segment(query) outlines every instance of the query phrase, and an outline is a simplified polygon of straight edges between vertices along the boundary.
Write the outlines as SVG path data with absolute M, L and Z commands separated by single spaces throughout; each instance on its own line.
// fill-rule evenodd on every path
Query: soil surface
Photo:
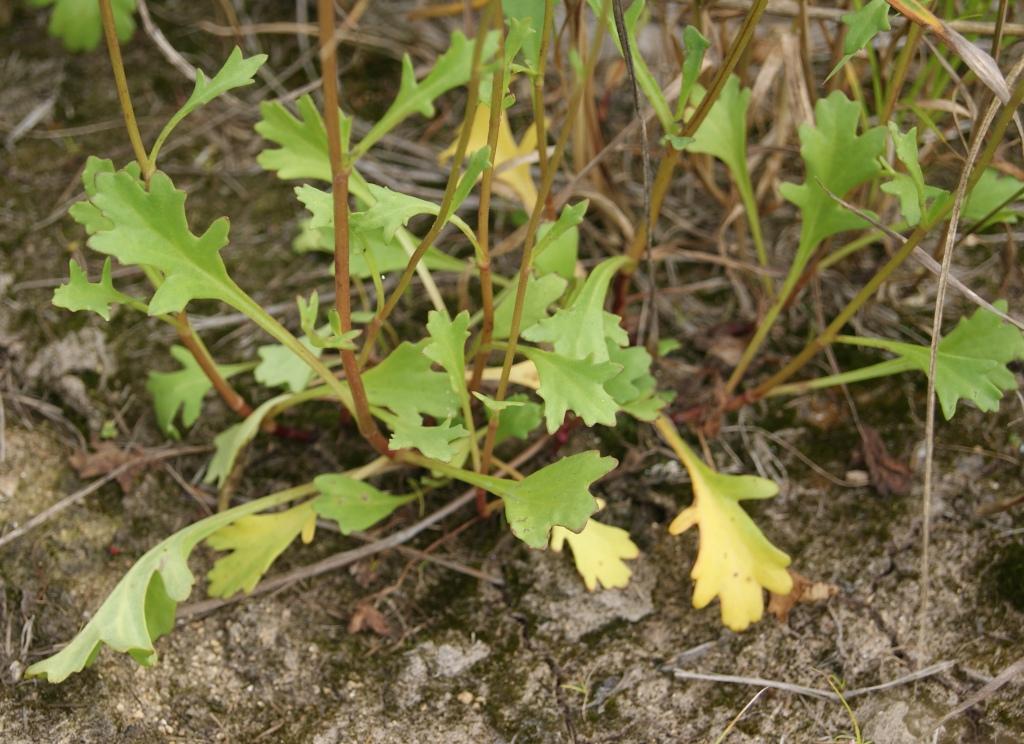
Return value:
M 1024 513 L 1019 508 L 979 518 L 977 507 L 1019 495 L 1023 461 L 1020 403 L 1010 395 L 997 415 L 966 408 L 937 430 L 938 476 L 932 507 L 931 588 L 923 654 L 919 642 L 923 388 L 914 379 L 852 389 L 861 417 L 915 474 L 910 494 L 882 496 L 866 483 L 857 430 L 842 398 L 823 395 L 752 409 L 709 444 L 721 469 L 763 471 L 783 483 L 780 496 L 750 508 L 769 539 L 792 556 L 797 572 L 837 589 L 826 601 L 795 605 L 785 623 L 770 616 L 740 635 L 722 628 L 716 604 L 699 612 L 689 605 L 696 535 L 668 536 L 665 525 L 691 497 L 687 478 L 646 427 L 573 433 L 568 449 L 601 448 L 627 465 L 595 490 L 607 503 L 606 520 L 628 529 L 642 551 L 628 589 L 587 593 L 567 555 L 531 551 L 509 536 L 498 519 L 474 525 L 436 550 L 448 566 L 389 551 L 341 570 L 189 618 L 157 644 L 160 662 L 148 670 L 111 651 L 61 685 L 22 680 L 23 669 L 69 640 L 137 557 L 165 536 L 208 513 L 193 489 L 210 455 L 185 455 L 141 469 L 125 486 L 110 482 L 0 550 L 0 742 L 586 742 L 682 742 L 725 741 L 835 741 L 859 731 L 876 744 L 927 742 L 1020 742 L 1024 736 L 1024 702 L 1014 681 L 947 721 L 945 717 L 1021 656 L 1024 643 Z M 5 138 L 49 96 L 49 110 L 0 157 L 0 528 L 6 533 L 92 481 L 78 477 L 70 459 L 111 427 L 116 448 L 171 446 L 157 433 L 144 383 L 147 369 L 172 367 L 166 350 L 176 339 L 156 322 L 122 310 L 110 322 L 53 308 L 48 301 L 73 255 L 98 275 L 100 261 L 82 253 L 84 233 L 65 213 L 78 195 L 86 154 L 129 160 L 105 54 L 69 55 L 45 35 L 45 13 L 19 7 L 0 35 L 0 127 Z M 233 240 L 223 255 L 240 283 L 269 305 L 331 282 L 324 258 L 291 252 L 299 210 L 287 185 L 258 170 L 255 101 L 272 93 L 247 91 L 184 125 L 163 165 L 187 191 L 194 226 L 229 213 Z M 255 497 L 352 464 L 361 455 L 356 432 L 328 406 L 312 405 L 286 422 L 321 432 L 314 444 L 262 437 L 254 443 L 234 498 Z M 141 123 L 148 138 L 191 89 L 140 29 L 125 53 Z M 359 24 L 369 40 L 346 70 L 355 109 L 369 116 L 388 98 L 365 79 L 371 74 L 397 80 L 398 62 L 373 39 L 406 44 L 414 32 L 372 11 Z M 194 27 L 214 8 L 171 3 L 153 17 L 192 61 L 210 70 L 229 48 Z M 205 338 L 218 359 L 247 359 L 264 340 L 249 327 L 237 322 L 212 328 Z M 313 544 L 288 551 L 271 572 L 283 572 L 353 546 L 352 541 L 322 530 Z M 212 395 L 185 443 L 202 446 L 235 419 Z M 263 38 L 274 69 L 283 69 L 298 51 L 291 36 Z M 696 343 L 705 322 L 686 321 L 677 363 L 700 363 Z M 446 145 L 459 111 L 441 110 L 441 131 L 416 139 L 436 152 Z M 413 543 L 423 549 L 474 516 L 469 508 Z M 432 26 L 414 42 L 428 60 L 444 44 L 445 32 Z M 356 613 L 370 613 L 383 632 L 349 632 Z M 208 570 L 212 553 L 200 548 L 191 561 L 197 578 Z M 849 692 L 849 711 L 830 694 L 830 677 Z M 219 312 L 213 303 L 196 303 L 197 326 Z M 415 506 L 399 512 L 388 530 L 419 519 Z M 250 12 L 261 20 L 280 18 L 265 2 Z M 371 162 L 383 179 L 396 172 L 395 162 Z M 660 373 L 667 387 L 679 374 L 668 364 Z M 451 568 L 477 568 L 489 581 Z M 142 279 L 125 271 L 120 288 Z

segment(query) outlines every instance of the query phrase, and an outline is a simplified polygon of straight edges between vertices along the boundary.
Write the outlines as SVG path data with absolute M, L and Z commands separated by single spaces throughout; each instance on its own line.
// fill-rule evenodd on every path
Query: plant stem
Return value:
M 147 184 L 153 172 L 153 166 L 147 155 L 134 113 L 122 58 L 111 4 L 111 0 L 100 0 L 101 19 L 108 53 L 115 80 L 116 89 L 130 142 L 144 180 Z
M 649 221 L 641 223 L 625 253 L 632 260 L 622 268 L 615 282 L 613 312 L 621 315 L 625 307 L 630 278 L 635 269 L 647 243 L 649 234 L 656 224 L 676 166 L 681 158 L 681 152 L 671 149 L 660 162 L 651 191 Z M 767 0 L 755 0 L 746 17 L 742 26 L 712 84 L 694 114 L 681 130 L 681 136 L 692 137 L 704 121 L 750 42 L 757 24 L 767 5 Z
M 333 187 L 335 285 L 335 302 L 343 334 L 351 330 L 350 264 L 348 189 L 349 171 L 343 164 L 341 135 L 339 121 L 338 82 L 334 33 L 335 19 L 334 0 L 318 0 L 318 11 L 321 63 L 323 76 L 324 112 Z M 378 453 L 389 456 L 390 450 L 371 413 L 354 350 L 341 348 L 340 353 L 354 406 L 358 429 L 362 435 Z
M 129 139 L 144 181 L 147 187 L 155 169 L 155 162 L 148 157 L 135 116 L 118 39 L 110 0 L 100 0 L 101 21 L 119 101 Z M 172 321 L 183 344 L 192 354 L 196 361 L 215 389 L 232 411 L 243 417 L 251 413 L 252 408 L 245 400 L 219 372 L 215 362 L 201 339 L 191 326 L 186 314 L 182 312 L 175 315 Z M 143 266 L 145 274 L 156 287 L 160 284 L 159 274 Z M 263 426 L 264 430 L 270 432 L 276 430 L 276 423 L 269 421 Z
M 798 395 L 811 391 L 895 375 L 915 369 L 913 364 L 903 359 L 891 359 L 867 367 L 799 382 L 779 385 L 767 393 L 766 397 L 773 397 L 787 395 Z
M 452 161 L 450 173 L 439 211 L 432 225 L 411 256 L 395 287 L 382 308 L 373 318 L 367 327 L 365 341 L 359 357 L 359 365 L 364 366 L 371 352 L 382 325 L 386 321 L 409 286 L 420 260 L 433 243 L 450 216 L 455 192 L 460 176 L 479 100 L 480 69 L 485 37 L 493 16 L 498 10 L 498 0 L 491 0 L 485 8 L 479 31 L 474 40 L 471 75 L 468 85 L 466 112 Z M 327 0 L 318 0 L 323 4 Z
M 515 300 L 500 378 L 495 397 L 498 402 L 504 400 L 509 383 L 509 377 L 521 328 L 523 310 L 538 229 L 555 176 L 563 156 L 577 115 L 582 105 L 584 92 L 596 65 L 600 45 L 604 40 L 605 24 L 597 23 L 588 53 L 584 70 L 571 99 L 561 131 L 547 169 L 543 174 L 537 200 L 528 222 L 518 276 Z M 499 412 L 489 420 L 483 451 L 481 472 L 486 473 L 489 468 L 495 442 L 500 416 Z M 600 17 L 606 17 L 612 0 L 604 0 Z
M 489 161 L 482 175 L 477 221 L 477 263 L 481 287 L 483 322 L 473 363 L 472 374 L 468 387 L 469 392 L 477 390 L 490 351 L 494 324 L 494 295 L 491 269 L 489 221 L 494 167 L 504 94 L 507 87 L 505 82 L 506 74 L 503 66 L 501 70 L 495 72 L 492 81 L 487 141 L 489 149 Z M 504 30 L 499 28 L 499 58 L 504 59 Z M 539 140 L 539 151 L 544 152 L 543 140 Z M 499 71 L 502 81 L 498 84 Z

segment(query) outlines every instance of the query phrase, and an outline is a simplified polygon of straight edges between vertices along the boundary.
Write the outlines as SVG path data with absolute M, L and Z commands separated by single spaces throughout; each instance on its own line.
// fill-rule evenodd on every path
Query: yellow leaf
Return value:
M 508 185 L 516 193 L 527 213 L 531 212 L 537 200 L 537 192 L 528 163 L 522 163 L 502 169 L 502 165 L 532 153 L 537 147 L 536 129 L 532 124 L 523 137 L 522 141 L 517 145 L 512 135 L 507 113 L 503 110 L 500 116 L 494 162 L 496 179 Z M 466 152 L 474 152 L 487 145 L 490 113 L 490 108 L 482 103 L 477 107 Z M 442 162 L 452 158 L 457 145 L 453 144 L 441 154 L 438 159 Z
M 681 438 L 670 420 L 662 416 L 655 423 L 656 427 L 689 471 L 695 502 L 679 514 L 669 527 L 670 534 L 679 534 L 697 524 L 700 533 L 698 556 L 690 576 L 695 580 L 693 606 L 702 609 L 716 596 L 720 598 L 722 622 L 733 631 L 742 631 L 762 618 L 764 611 L 763 588 L 778 594 L 788 594 L 792 588 L 792 579 L 786 569 L 790 562 L 789 556 L 772 545 L 739 504 L 740 500 L 769 498 L 777 494 L 779 488 L 772 481 L 754 476 L 736 476 L 718 473 L 703 463 Z
M 239 591 L 250 593 L 278 556 L 298 537 L 307 544 L 313 539 L 316 526 L 316 514 L 311 501 L 281 512 L 246 516 L 214 533 L 206 541 L 213 549 L 230 552 L 216 561 L 208 575 L 208 592 L 210 596 L 229 597 Z
M 604 588 L 623 588 L 627 586 L 632 572 L 623 561 L 638 558 L 639 551 L 626 530 L 588 519 L 584 529 L 578 534 L 560 526 L 552 528 L 550 546 L 553 551 L 560 553 L 566 541 L 570 546 L 577 569 L 589 591 L 595 591 L 599 582 Z M 597 499 L 600 508 L 604 507 L 603 500 Z

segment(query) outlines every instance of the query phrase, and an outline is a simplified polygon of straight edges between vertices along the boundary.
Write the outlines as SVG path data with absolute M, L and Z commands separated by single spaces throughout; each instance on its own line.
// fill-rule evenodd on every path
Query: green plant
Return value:
M 614 27 L 611 0 L 590 3 L 600 20 L 587 51 L 573 58 L 577 74 L 552 151 L 548 150 L 543 100 L 545 65 L 555 38 L 551 3 L 485 4 L 474 39 L 455 31 L 449 48 L 419 80 L 406 56 L 396 98 L 362 138 L 353 142 L 352 119 L 338 107 L 333 3 L 320 1 L 325 89 L 323 115 L 309 95 L 296 101 L 297 117 L 281 103 L 262 103 L 256 131 L 270 143 L 258 163 L 284 180 L 310 180 L 294 190 L 308 214 L 295 247 L 332 255 L 336 302 L 322 313 L 318 291 L 297 298 L 298 329 L 286 328 L 236 282 L 221 255 L 230 230 L 224 217 L 196 235 L 188 223 L 184 193 L 156 166 L 162 147 L 182 120 L 226 91 L 250 85 L 264 58 L 233 53 L 213 78 L 198 75 L 193 93 L 146 150 L 134 120 L 114 32 L 106 35 L 135 161 L 122 167 L 92 156 L 82 173 L 86 198 L 70 210 L 105 263 L 96 283 L 72 260 L 69 281 L 54 294 L 54 305 L 110 318 L 114 306 L 141 312 L 174 326 L 183 344 L 170 350 L 180 369 L 150 374 L 159 429 L 174 438 L 197 421 L 205 395 L 214 389 L 243 420 L 218 434 L 205 481 L 224 486 L 239 466 L 241 452 L 262 432 L 275 432 L 279 413 L 315 400 L 331 401 L 351 414 L 366 443 L 368 464 L 349 472 L 316 474 L 309 482 L 224 511 L 186 527 L 141 557 L 71 645 L 27 670 L 56 683 L 91 663 L 103 644 L 150 665 L 155 659 L 154 641 L 172 628 L 175 609 L 195 584 L 186 559 L 201 541 L 224 553 L 207 575 L 209 594 L 224 597 L 254 588 L 279 555 L 294 542 L 313 540 L 318 517 L 336 522 L 343 535 L 371 528 L 421 493 L 391 494 L 367 482 L 395 465 L 476 487 L 482 517 L 501 509 L 513 534 L 533 549 L 569 547 L 587 588 L 625 586 L 638 550 L 625 531 L 594 519 L 601 505 L 589 489 L 617 464 L 594 450 L 566 456 L 525 475 L 494 457 L 498 443 L 526 439 L 542 426 L 551 435 L 576 418 L 588 426 L 615 426 L 621 414 L 652 423 L 690 474 L 695 499 L 668 528 L 674 535 L 696 525 L 700 533 L 693 604 L 701 608 L 718 597 L 724 624 L 741 631 L 764 614 L 764 591 L 790 592 L 789 556 L 769 542 L 738 502 L 773 497 L 779 487 L 767 479 L 714 472 L 683 440 L 672 421 L 707 421 L 771 395 L 789 394 L 915 370 L 930 373 L 928 347 L 840 333 L 850 318 L 955 206 L 950 194 L 926 183 L 917 148 L 918 130 L 878 126 L 863 130 L 864 106 L 837 90 L 816 103 L 815 122 L 799 129 L 805 182 L 780 189 L 800 215 L 800 238 L 781 286 L 760 285 L 770 306 L 716 402 L 665 415 L 671 395 L 657 389 L 651 350 L 632 344 L 624 326 L 626 290 L 675 170 L 689 152 L 723 161 L 743 207 L 759 265 L 771 264 L 747 157 L 749 92 L 733 74 L 766 4 L 755 2 L 726 59 L 706 88 L 697 82 L 707 40 L 692 26 L 682 34 L 681 96 L 674 109 L 637 51 L 636 33 L 645 5 L 639 0 L 622 14 L 635 81 L 655 110 L 666 151 L 649 195 L 651 216 L 624 251 L 577 275 L 579 234 L 590 204 L 560 202 L 552 190 L 606 32 Z M 876 235 L 875 223 L 894 203 L 912 234 L 822 332 L 777 373 L 744 390 L 740 387 L 774 325 L 827 256 L 830 237 L 854 230 Z M 360 171 L 360 160 L 410 116 L 432 116 L 437 98 L 464 86 L 467 101 L 443 197 L 436 203 L 373 184 Z M 1006 364 L 1024 358 L 1024 336 L 988 310 L 979 310 L 939 343 L 934 382 L 947 419 L 963 398 L 988 411 L 1017 383 Z M 218 364 L 190 325 L 184 309 L 194 300 L 215 300 L 243 314 L 275 342 L 259 347 L 257 360 Z M 528 214 L 515 271 L 503 276 L 492 264 L 490 204 L 495 180 L 510 186 Z M 1006 205 L 1020 194 L 1019 183 L 988 171 L 994 148 L 988 148 L 972 172 L 966 212 L 979 229 L 1018 218 Z M 815 354 L 834 342 L 884 349 L 898 358 L 849 372 L 790 384 Z M 479 281 L 479 310 L 452 313 L 433 277 L 445 273 L 468 273 Z M 517 145 L 509 129 L 510 84 L 517 74 L 532 84 L 534 122 Z M 434 309 L 393 329 L 393 314 L 417 277 Z M 144 270 L 153 294 L 129 295 L 113 286 L 110 260 Z M 249 373 L 266 388 L 284 389 L 253 408 L 228 382 Z M 855 13 L 853 54 L 886 26 L 874 19 L 865 32 Z M 539 184 L 528 167 L 497 168 L 536 148 Z M 446 226 L 470 255 L 460 257 L 439 241 Z M 456 212 L 478 188 L 476 224 Z M 870 209 L 851 210 L 844 200 L 866 192 Z M 433 218 L 422 237 L 409 225 L 423 216 Z M 110 0 L 103 0 L 105 28 L 114 31 Z M 999 118 L 991 136 L 1000 140 L 1011 117 Z M 1010 106 L 1024 98 L 1024 85 L 1017 83 Z M 352 289 L 365 300 L 359 310 L 351 306 Z M 882 157 L 890 137 L 895 158 Z

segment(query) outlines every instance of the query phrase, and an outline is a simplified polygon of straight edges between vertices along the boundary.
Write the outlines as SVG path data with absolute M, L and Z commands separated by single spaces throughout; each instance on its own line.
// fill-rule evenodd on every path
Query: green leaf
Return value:
M 482 173 L 490 163 L 490 146 L 484 146 L 473 152 L 464 162 L 464 171 L 453 193 L 452 203 L 450 209 L 450 214 L 454 215 L 455 211 L 459 208 L 468 196 L 474 186 L 480 178 Z
M 254 376 L 257 382 L 268 387 L 284 387 L 294 393 L 300 392 L 307 387 L 314 374 L 308 364 L 285 346 L 277 344 L 258 346 L 257 353 L 261 360 L 254 370 Z M 305 335 L 298 339 L 314 356 L 319 357 L 322 353 L 322 349 L 315 346 Z
M 148 192 L 133 174 L 123 170 L 116 173 L 100 173 L 95 177 L 96 192 L 90 201 L 111 226 L 93 234 L 88 241 L 89 246 L 100 253 L 113 256 L 125 265 L 147 265 L 162 271 L 164 279 L 149 303 L 149 315 L 181 311 L 191 299 L 220 299 L 239 308 L 246 297 L 228 275 L 219 251 L 226 244 L 229 226 L 227 218 L 217 219 L 201 237 L 190 233 L 184 207 L 186 192 L 175 189 L 169 177 L 160 171 L 153 173 Z
M 390 408 L 394 412 L 399 415 L 407 411 L 413 411 L 442 420 L 457 413 L 459 409 L 459 402 L 451 388 L 447 375 L 431 369 L 431 361 L 422 353 L 423 342 L 415 345 L 404 341 L 382 361 L 363 375 L 363 381 L 369 401 L 372 405 Z
M 963 214 L 966 221 L 975 222 L 986 218 L 993 210 L 997 210 L 980 228 L 988 227 L 996 223 L 1015 224 L 1019 219 L 1021 207 L 1021 191 L 1024 183 L 1011 176 L 1002 176 L 995 169 L 989 168 L 983 173 L 966 201 Z M 1016 205 L 1016 210 L 1009 208 Z
M 365 194 L 360 188 L 360 200 L 367 203 L 367 209 L 350 214 L 350 233 L 353 250 L 350 255 L 350 272 L 352 276 L 365 278 L 371 275 L 370 260 L 378 273 L 387 273 L 405 268 L 410 257 L 398 240 L 398 233 L 406 233 L 402 228 L 413 216 L 424 214 L 438 214 L 439 208 L 436 204 L 368 183 Z M 307 185 L 296 188 L 295 194 L 313 216 L 308 222 L 307 230 L 318 236 L 306 243 L 307 249 L 322 250 L 333 255 L 334 247 L 332 194 Z M 428 249 L 423 260 L 428 269 L 458 272 L 465 270 L 465 262 L 448 256 L 432 246 Z M 357 179 L 354 173 L 350 185 L 355 187 Z
M 207 575 L 209 596 L 227 598 L 241 591 L 250 593 L 273 563 L 300 534 L 304 544 L 312 541 L 316 525 L 316 514 L 311 503 L 307 502 L 287 510 L 274 513 L 245 516 L 215 532 L 207 538 L 207 544 L 217 551 L 230 551 L 229 555 L 217 559 Z
M 821 241 L 838 232 L 868 226 L 866 221 L 837 204 L 821 186 L 842 198 L 855 188 L 875 177 L 881 170 L 878 160 L 885 143 L 885 129 L 877 126 L 858 136 L 857 129 L 861 108 L 859 104 L 848 99 L 840 91 L 835 91 L 826 98 L 819 99 L 815 108 L 816 126 L 802 125 L 800 129 L 801 154 L 805 162 L 807 176 L 804 184 L 783 183 L 780 188 L 782 195 L 800 208 L 802 215 L 800 241 L 789 275 L 799 275 Z
M 653 421 L 671 397 L 656 391 L 656 380 L 650 373 L 652 358 L 644 348 L 639 346 L 620 348 L 609 340 L 607 344 L 610 361 L 623 366 L 622 371 L 605 383 L 604 387 L 621 409 L 638 419 L 646 421 Z
M 538 230 L 538 240 L 546 246 L 545 250 L 540 254 L 534 256 L 533 267 L 541 277 L 554 273 L 569 281 L 573 278 L 578 255 L 579 233 L 578 227 L 572 226 L 550 239 L 546 238 L 553 228 L 555 223 L 542 223 Z
M 556 271 L 567 279 L 571 279 L 574 273 L 578 244 L 578 225 L 582 222 L 589 205 L 589 200 L 584 200 L 574 205 L 565 207 L 555 222 L 542 225 L 538 232 L 538 238 L 535 248 L 533 264 L 542 275 L 550 271 Z
M 94 50 L 98 45 L 102 37 L 102 22 L 98 0 L 30 0 L 30 4 L 36 7 L 55 5 L 47 28 L 50 36 L 60 38 L 67 50 L 73 52 Z M 116 34 L 121 43 L 130 40 L 135 28 L 133 16 L 136 8 L 137 0 L 112 0 L 111 4 L 114 18 Z
M 194 90 L 183 106 L 172 116 L 160 133 L 150 153 L 150 162 L 155 163 L 162 145 L 176 126 L 192 112 L 230 90 L 251 85 L 255 74 L 267 59 L 267 55 L 260 54 L 244 59 L 241 50 L 236 46 L 222 67 L 211 80 L 202 70 L 197 69 Z
M 430 343 L 422 348 L 425 356 L 442 367 L 446 371 L 452 391 L 458 396 L 459 400 L 468 399 L 468 395 L 466 379 L 465 342 L 469 335 L 468 329 L 470 318 L 468 311 L 461 312 L 453 320 L 445 314 L 433 310 L 428 313 L 427 329 L 431 339 Z
M 747 113 L 752 91 L 748 89 L 741 89 L 739 78 L 734 75 L 730 75 L 719 96 L 711 108 L 705 120 L 695 134 L 693 140 L 686 148 L 690 152 L 709 154 L 723 161 L 737 180 L 747 173 Z
M 52 301 L 53 305 L 75 312 L 86 310 L 94 312 L 105 320 L 110 321 L 110 305 L 132 302 L 132 298 L 118 291 L 113 287 L 111 273 L 111 260 L 108 256 L 102 268 L 101 278 L 98 283 L 90 283 L 86 274 L 75 260 L 69 261 L 69 281 L 55 290 Z
M 531 274 L 528 278 L 521 318 L 520 329 L 528 329 L 542 319 L 547 317 L 547 308 L 562 296 L 568 284 L 560 275 L 548 274 L 538 278 Z M 495 307 L 493 339 L 509 338 L 518 280 L 518 275 L 502 294 Z
M 689 25 L 684 29 L 683 42 L 686 55 L 683 62 L 682 71 L 682 81 L 677 106 L 675 120 L 681 121 L 687 104 L 699 76 L 706 51 L 710 46 L 710 41 L 704 37 L 696 27 Z M 677 149 L 682 149 L 689 142 L 679 142 Z
M 112 226 L 111 222 L 88 200 L 97 194 L 96 177 L 102 173 L 114 174 L 115 170 L 112 160 L 102 159 L 89 155 L 82 176 L 83 185 L 88 198 L 77 202 L 70 207 L 69 213 L 75 220 L 85 228 L 87 233 L 91 235 L 102 230 L 109 230 Z M 133 162 L 126 166 L 123 170 L 141 182 L 140 169 L 137 163 Z
M 833 69 L 826 80 L 835 75 L 854 55 L 867 46 L 879 32 L 891 30 L 888 16 L 889 6 L 886 0 L 871 0 L 861 8 L 845 14 L 840 18 L 847 28 L 844 43 L 844 56 Z
M 181 369 L 173 372 L 150 372 L 146 384 L 147 391 L 152 395 L 158 427 L 165 435 L 177 439 L 179 433 L 173 421 L 181 410 L 181 423 L 187 428 L 191 426 L 199 417 L 204 396 L 212 390 L 212 384 L 193 356 L 185 347 L 175 345 L 170 348 L 170 355 L 181 364 Z M 251 368 L 250 364 L 217 365 L 217 369 L 225 380 Z
M 370 485 L 341 474 L 331 474 L 318 475 L 313 481 L 320 495 L 312 502 L 313 509 L 322 517 L 336 521 L 342 534 L 347 535 L 370 528 L 388 516 L 401 506 L 415 499 L 415 494 L 396 496 L 379 490 Z
M 243 448 L 256 437 L 265 418 L 291 401 L 293 397 L 289 392 L 265 401 L 241 422 L 226 429 L 216 436 L 214 440 L 215 451 L 202 482 L 221 486 L 230 475 L 234 468 L 238 457 Z
M 417 82 L 411 59 L 408 54 L 403 56 L 402 70 L 398 93 L 387 110 L 353 150 L 353 161 L 370 149 L 378 140 L 409 116 L 416 113 L 431 119 L 435 113 L 433 101 L 447 91 L 466 84 L 470 80 L 473 54 L 473 43 L 460 31 L 454 31 L 448 50 L 437 59 L 429 73 L 421 80 Z M 487 60 L 492 56 L 497 45 L 497 34 L 490 32 L 484 42 L 482 60 Z
M 424 426 L 420 415 L 414 411 L 404 410 L 391 423 L 393 433 L 388 444 L 391 449 L 415 448 L 427 457 L 444 462 L 451 462 L 461 451 L 453 443 L 466 437 L 469 433 L 462 425 L 453 424 L 449 418 L 437 426 Z
M 255 125 L 255 131 L 264 138 L 276 144 L 280 148 L 263 150 L 257 158 L 258 164 L 266 170 L 276 172 L 279 179 L 314 179 L 328 182 L 332 181 L 327 149 L 326 127 L 314 100 L 307 94 L 297 100 L 299 118 L 294 117 L 283 104 L 276 102 L 265 102 L 260 105 L 261 120 Z
M 156 660 L 154 640 L 170 631 L 173 626 L 176 604 L 187 599 L 195 580 L 187 564 L 188 557 L 197 544 L 222 528 L 241 518 L 283 503 L 295 497 L 294 492 L 284 492 L 259 499 L 211 516 L 185 528 L 159 543 L 136 561 L 85 626 L 60 652 L 29 667 L 25 672 L 27 677 L 43 677 L 52 683 L 58 683 L 92 663 L 104 644 L 119 652 L 128 653 L 142 666 L 152 666 Z
M 543 407 L 539 404 L 530 400 L 528 396 L 523 394 L 515 394 L 502 401 L 496 401 L 487 396 L 474 391 L 475 396 L 483 402 L 487 410 L 489 420 L 495 412 L 500 412 L 500 418 L 495 438 L 496 445 L 510 438 L 525 439 L 540 425 L 543 417 Z
M 562 425 L 566 412 L 570 410 L 583 419 L 588 427 L 597 424 L 614 425 L 618 407 L 603 385 L 621 371 L 621 366 L 607 361 L 597 362 L 591 359 L 579 360 L 529 347 L 520 347 L 520 351 L 536 365 L 540 381 L 538 393 L 545 401 L 545 416 L 548 433 L 553 433 Z
M 605 339 L 608 335 L 619 345 L 628 344 L 628 334 L 620 327 L 618 317 L 606 312 L 603 308 L 610 281 L 618 270 L 630 260 L 626 257 L 619 256 L 602 261 L 590 273 L 581 290 L 568 306 L 557 311 L 553 316 L 542 320 L 523 332 L 524 338 L 533 342 L 551 342 L 558 354 L 573 359 L 584 359 L 589 358 L 598 363 L 607 361 L 608 355 Z
M 505 516 L 514 535 L 531 547 L 541 549 L 547 547 L 553 526 L 561 526 L 573 532 L 579 532 L 585 527 L 590 516 L 597 511 L 598 505 L 589 490 L 590 485 L 615 468 L 618 463 L 614 458 L 602 457 L 597 451 L 588 451 L 564 458 L 533 473 L 521 481 L 511 481 L 495 478 L 487 478 L 492 482 L 488 489 L 503 499 Z
M 953 331 L 940 340 L 937 351 L 935 389 L 945 417 L 948 421 L 955 413 L 958 402 L 963 399 L 971 400 L 982 411 L 997 411 L 1004 392 L 1018 389 L 1015 374 L 1006 365 L 1015 360 L 1024 360 L 1024 336 L 1019 329 L 1005 323 L 996 315 L 984 309 L 978 309 L 971 317 L 961 319 Z M 845 343 L 885 349 L 897 354 L 909 369 L 916 369 L 927 374 L 929 369 L 930 347 L 883 339 L 852 337 L 839 337 Z M 1006 312 L 1007 302 L 1003 300 L 992 303 L 1001 311 Z
M 545 0 L 502 0 L 502 8 L 506 19 L 510 24 L 510 37 L 517 25 L 530 32 L 519 31 L 521 38 L 521 45 L 526 64 L 535 71 L 539 66 L 540 44 L 545 8 Z

